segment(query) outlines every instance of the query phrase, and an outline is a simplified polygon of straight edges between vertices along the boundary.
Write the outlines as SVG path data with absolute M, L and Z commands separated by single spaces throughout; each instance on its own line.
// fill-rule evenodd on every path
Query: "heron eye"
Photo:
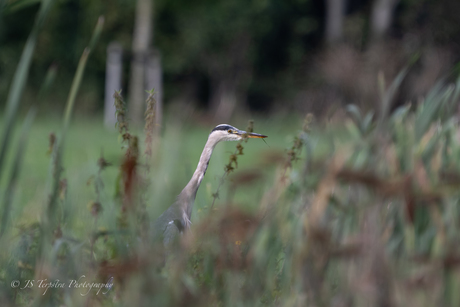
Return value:
M 228 133 L 233 133 L 233 131 L 232 130 L 228 130 Z

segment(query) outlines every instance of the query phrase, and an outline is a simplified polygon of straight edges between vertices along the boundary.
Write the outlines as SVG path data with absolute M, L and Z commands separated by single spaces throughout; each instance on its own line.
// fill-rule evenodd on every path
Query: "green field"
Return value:
M 68 196 L 65 204 L 81 230 L 87 229 L 85 223 L 76 221 L 86 221 L 92 216 L 86 205 L 96 197 L 92 180 L 98 171 L 97 162 L 101 155 L 112 165 L 103 171 L 102 178 L 104 185 L 102 195 L 109 203 L 103 206 L 106 211 L 116 210 L 112 202 L 120 163 L 125 151 L 125 147 L 115 129 L 108 129 L 104 127 L 100 118 L 76 118 L 71 125 L 65 143 L 63 162 L 64 171 L 62 177 L 66 179 Z M 154 150 L 155 158 L 149 176 L 151 184 L 147 190 L 148 198 L 147 208 L 153 219 L 169 206 L 191 177 L 195 169 L 208 135 L 214 126 L 189 121 L 180 125 L 168 118 L 162 132 L 161 139 Z M 59 134 L 61 123 L 55 118 L 49 119 L 37 119 L 31 130 L 11 215 L 12 227 L 40 220 L 50 191 L 50 173 L 51 155 L 49 149 L 49 133 Z M 251 140 L 244 144 L 244 155 L 238 159 L 238 168 L 235 173 L 253 171 L 261 172 L 264 176 L 264 184 L 273 177 L 274 168 L 268 160 L 271 152 L 283 154 L 291 144 L 302 125 L 303 119 L 295 116 L 288 119 L 277 118 L 256 120 L 256 130 L 269 136 L 265 143 L 261 140 Z M 235 150 L 235 142 L 223 142 L 216 147 L 206 175 L 197 196 L 193 220 L 198 220 L 200 211 L 208 209 L 213 199 L 212 195 L 216 190 L 230 156 Z M 264 191 L 264 185 L 259 181 L 246 187 L 241 184 L 233 201 L 252 209 L 257 208 L 257 203 Z M 231 175 L 220 192 L 220 198 L 217 203 L 227 202 L 226 190 L 233 180 Z M 241 118 L 235 126 L 245 130 L 247 125 L 246 120 Z M 7 176 L 4 176 L 0 191 L 4 190 Z M 14 152 L 11 150 L 8 165 L 11 165 Z M 141 142 L 144 138 L 143 131 L 139 131 Z M 17 144 L 12 141 L 12 149 Z

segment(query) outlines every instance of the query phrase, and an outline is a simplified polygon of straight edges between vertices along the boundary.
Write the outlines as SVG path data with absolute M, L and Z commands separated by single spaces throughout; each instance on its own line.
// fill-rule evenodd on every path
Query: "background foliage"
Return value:
M 156 0 L 154 4 L 154 46 L 161 51 L 163 59 L 166 103 L 187 100 L 206 111 L 216 84 L 222 76 L 238 76 L 243 109 L 249 107 L 253 110 L 277 110 L 281 105 L 304 111 L 324 111 L 331 105 L 366 104 L 372 107 L 377 103 L 359 94 L 370 86 L 358 81 L 370 79 L 373 88 L 378 70 L 384 70 L 389 77 L 394 77 L 401 67 L 415 54 L 421 55 L 417 68 L 410 72 L 414 81 L 402 87 L 398 100 L 400 104 L 424 94 L 440 75 L 445 75 L 457 60 L 459 33 L 454 12 L 458 10 L 458 1 L 399 1 L 394 12 L 393 22 L 383 44 L 374 49 L 368 27 L 372 2 L 364 0 L 346 1 L 344 32 L 338 54 L 323 40 L 324 34 L 326 5 L 323 1 L 300 0 L 214 1 L 170 1 Z M 78 0 L 64 0 L 56 2 L 39 39 L 26 94 L 30 102 L 42 86 L 48 69 L 55 70 L 56 75 L 50 89 L 50 97 L 43 102 L 49 111 L 56 110 L 66 95 L 80 51 L 86 43 L 84 34 L 89 32 L 100 14 L 105 16 L 105 30 L 88 66 L 83 86 L 85 90 L 79 100 L 77 111 L 89 114 L 100 112 L 103 106 L 106 47 L 113 40 L 119 41 L 125 50 L 124 90 L 128 83 L 131 40 L 133 29 L 135 2 L 123 0 L 90 1 Z M 0 78 L 0 97 L 5 97 L 23 44 L 33 24 L 33 19 L 39 7 L 39 1 L 7 0 L 0 32 Z M 353 62 L 357 62 L 365 68 L 357 72 Z M 421 89 L 412 83 L 428 85 Z M 346 76 L 354 75 L 351 85 Z M 395 63 L 386 68 L 387 59 Z

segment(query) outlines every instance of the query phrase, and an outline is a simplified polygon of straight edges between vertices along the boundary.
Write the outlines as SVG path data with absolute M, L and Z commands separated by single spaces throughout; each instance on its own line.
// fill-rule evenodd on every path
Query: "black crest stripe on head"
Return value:
M 229 125 L 219 125 L 215 127 L 212 131 L 223 130 L 235 129 L 235 128 Z

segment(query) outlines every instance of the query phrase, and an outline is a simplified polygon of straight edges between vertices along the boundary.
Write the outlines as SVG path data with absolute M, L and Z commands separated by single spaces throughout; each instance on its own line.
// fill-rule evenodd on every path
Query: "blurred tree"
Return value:
M 326 42 L 329 44 L 335 43 L 342 40 L 343 30 L 343 25 L 345 12 L 346 0 L 326 0 L 326 16 L 325 25 L 326 23 L 325 36 Z
M 401 0 L 374 0 L 372 7 L 370 24 L 371 26 L 372 41 L 378 41 L 383 35 L 387 33 L 393 21 L 396 6 Z
M 246 108 L 246 99 L 250 98 L 252 104 L 260 108 L 266 108 L 271 100 L 287 89 L 291 89 L 293 84 L 286 86 L 291 80 L 285 78 L 280 82 L 281 75 L 296 72 L 304 58 L 306 51 L 313 48 L 315 44 L 313 38 L 320 22 L 312 14 L 313 0 L 260 0 L 247 2 L 242 0 L 229 1 L 225 0 L 219 1 L 202 0 L 191 3 L 187 1 L 164 1 L 158 1 L 158 45 L 164 54 L 165 74 L 173 74 L 176 80 L 192 84 L 200 91 L 203 77 L 206 81 L 206 94 L 200 98 L 208 101 L 210 113 L 219 121 L 227 120 L 235 109 Z
M 179 32 L 175 44 L 180 47 L 178 57 L 183 57 L 175 65 L 179 65 L 185 60 L 195 68 L 202 71 L 209 77 L 210 91 L 210 97 L 209 101 L 211 113 L 215 116 L 217 121 L 227 121 L 237 106 L 237 101 L 244 99 L 243 93 L 247 88 L 252 76 L 252 71 L 250 53 L 253 47 L 253 38 L 257 30 L 257 15 L 267 3 L 262 1 L 251 2 L 241 1 L 204 1 L 195 2 L 193 6 L 184 4 L 184 9 L 176 12 L 176 30 Z
M 151 44 L 153 28 L 152 0 L 137 0 L 132 46 L 132 51 L 131 72 L 129 84 L 129 104 L 130 118 L 135 125 L 141 124 L 145 108 L 144 103 L 146 96 L 145 90 L 146 84 L 146 74 L 145 67 L 147 62 L 148 50 Z

